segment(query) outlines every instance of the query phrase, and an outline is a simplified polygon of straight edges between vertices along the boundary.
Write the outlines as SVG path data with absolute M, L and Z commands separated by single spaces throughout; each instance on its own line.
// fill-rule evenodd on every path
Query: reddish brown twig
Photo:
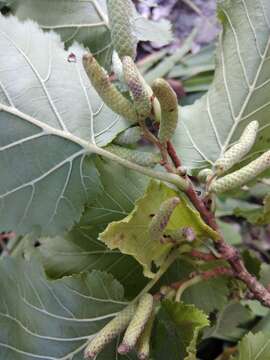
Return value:
M 217 260 L 217 258 L 214 254 L 206 253 L 193 249 L 190 253 L 187 254 L 190 256 L 196 258 L 196 259 L 205 261 L 205 262 Z
M 173 162 L 175 167 L 177 168 L 181 166 L 181 162 L 173 145 L 171 141 L 168 141 L 167 144 L 167 150 L 169 155 Z

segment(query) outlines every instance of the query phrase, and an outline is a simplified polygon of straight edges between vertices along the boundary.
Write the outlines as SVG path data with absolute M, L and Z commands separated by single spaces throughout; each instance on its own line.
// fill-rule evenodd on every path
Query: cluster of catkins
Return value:
M 147 84 L 134 63 L 137 47 L 137 39 L 134 33 L 133 25 L 135 16 L 135 9 L 131 0 L 107 0 L 107 4 L 112 43 L 114 48 L 113 59 L 113 65 L 114 71 L 118 79 L 128 90 L 128 96 L 124 95 L 111 80 L 105 69 L 101 67 L 91 53 L 83 55 L 83 64 L 86 72 L 93 86 L 104 102 L 109 107 L 116 113 L 135 124 L 141 125 L 132 127 L 118 136 L 114 143 L 107 146 L 106 150 L 111 152 L 125 159 L 146 167 L 153 167 L 160 162 L 160 155 L 135 150 L 129 146 L 134 145 L 140 140 L 144 123 L 146 119 L 151 119 L 159 124 L 159 128 L 158 141 L 165 146 L 173 135 L 176 128 L 179 115 L 179 108 L 176 94 L 169 84 L 164 79 L 156 79 L 151 87 Z
M 122 355 L 126 354 L 136 349 L 138 359 L 145 360 L 149 358 L 150 352 L 150 341 L 157 305 L 154 301 L 153 297 L 149 292 L 139 297 L 139 300 L 131 303 L 103 328 L 87 346 L 85 350 L 85 358 L 92 359 L 96 357 L 104 348 L 108 344 L 123 332 L 125 331 L 122 341 L 118 348 L 118 353 Z M 155 241 L 162 241 L 165 229 L 175 209 L 181 200 L 175 196 L 164 201 L 156 214 L 150 222 L 148 230 L 150 238 Z M 184 240 L 185 236 L 183 229 L 169 234 L 176 244 Z M 168 286 L 161 289 L 162 296 L 168 298 L 172 298 L 176 295 L 176 291 Z
M 150 339 L 155 316 L 154 301 L 153 296 L 147 292 L 146 294 L 142 295 L 138 302 L 132 303 L 123 310 L 100 331 L 97 335 L 88 345 L 85 350 L 85 358 L 93 359 L 103 350 L 105 346 L 118 336 L 124 331 L 125 331 L 122 341 L 118 348 L 118 353 L 124 355 L 130 352 L 136 348 L 137 353 L 139 360 L 144 360 L 148 359 L 150 351 Z
M 259 127 L 258 121 L 252 121 L 244 130 L 238 142 L 230 148 L 218 159 L 214 165 L 214 169 L 205 169 L 199 173 L 199 179 L 202 181 L 209 181 L 209 192 L 218 194 L 239 188 L 251 181 L 270 167 L 270 151 L 265 152 L 259 157 L 245 166 L 236 171 L 224 176 L 223 175 L 235 165 L 241 161 L 249 152 L 255 143 Z

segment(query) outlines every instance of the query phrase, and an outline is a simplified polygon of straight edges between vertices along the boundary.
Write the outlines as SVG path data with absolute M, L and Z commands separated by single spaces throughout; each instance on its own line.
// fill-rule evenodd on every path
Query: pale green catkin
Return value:
M 197 178 L 198 176 L 198 180 L 202 183 L 208 182 L 207 181 L 208 179 L 214 175 L 214 174 L 213 170 L 206 168 L 208 169 L 204 169 L 199 172 Z
M 116 113 L 133 122 L 138 122 L 137 114 L 133 105 L 129 100 L 125 98 L 111 82 L 107 73 L 98 63 L 91 53 L 83 55 L 83 64 L 86 72 L 93 86 L 105 104 L 109 107 Z
M 150 351 L 150 341 L 154 322 L 155 318 L 155 313 L 153 310 L 152 313 L 146 325 L 144 330 L 139 339 L 136 347 L 137 349 L 137 355 L 139 360 L 145 360 L 149 359 Z
M 174 134 L 177 127 L 178 120 L 179 116 L 179 109 L 177 97 L 174 91 L 170 85 L 165 80 L 161 79 L 157 79 L 153 82 L 152 89 L 154 94 L 157 98 L 161 106 L 161 119 L 159 132 L 158 136 L 161 142 L 161 143 L 165 143 L 171 139 Z
M 258 131 L 259 125 L 258 121 L 252 121 L 245 129 L 243 133 L 238 142 L 234 145 L 227 151 L 225 153 L 221 158 L 216 161 L 215 166 L 215 171 L 217 175 L 222 175 L 236 164 L 241 161 L 246 154 L 250 151 L 256 140 L 257 133 Z
M 254 179 L 259 175 L 269 168 L 270 168 L 270 151 L 268 151 L 262 155 L 258 158 L 242 168 L 215 181 L 211 185 L 209 189 L 210 192 L 213 192 L 218 194 L 226 192 L 240 187 L 246 184 Z
M 168 199 L 162 203 L 156 214 L 152 219 L 149 225 L 149 226 L 148 230 L 150 239 L 154 241 L 160 241 L 162 237 L 164 231 L 168 223 L 173 212 L 179 203 L 180 203 L 180 199 L 177 197 L 173 197 L 169 199 Z
M 131 57 L 126 56 L 122 59 L 123 65 L 123 69 L 125 81 L 132 95 L 133 100 L 135 108 L 140 120 L 143 120 L 151 116 L 152 110 L 152 105 L 151 96 L 149 92 L 149 87 L 141 75 L 134 62 Z
M 153 167 L 158 164 L 161 160 L 161 157 L 159 153 L 153 154 L 154 153 L 139 151 L 127 148 L 112 144 L 108 145 L 104 149 L 122 158 L 130 161 L 142 166 L 149 167 Z
M 125 330 L 134 315 L 136 310 L 136 304 L 131 304 L 123 310 L 101 330 L 85 349 L 84 356 L 87 359 L 92 359 L 96 357 L 104 348 L 108 344 L 122 332 Z
M 107 5 L 109 21 L 109 24 L 111 32 L 111 37 L 114 49 L 116 50 L 120 58 L 125 56 L 129 56 L 134 60 L 136 56 L 137 45 L 138 41 L 133 31 L 134 11 L 134 6 L 131 0 L 107 0 Z
M 136 126 L 137 127 L 132 127 L 126 130 L 117 136 L 117 137 L 114 141 L 115 144 L 123 146 L 128 145 L 133 145 L 137 143 L 141 138 L 141 136 L 142 136 L 140 127 Z
M 119 354 L 125 354 L 131 351 L 135 346 L 147 323 L 152 314 L 154 303 L 153 296 L 148 293 L 142 296 L 139 301 L 138 306 L 134 315 L 134 316 L 130 322 L 124 336 L 123 340 L 118 349 Z

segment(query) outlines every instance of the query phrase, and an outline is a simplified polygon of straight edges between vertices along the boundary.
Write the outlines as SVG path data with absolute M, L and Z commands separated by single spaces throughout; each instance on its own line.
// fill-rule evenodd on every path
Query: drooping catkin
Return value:
M 159 101 L 161 108 L 161 119 L 159 132 L 158 136 L 161 142 L 161 143 L 165 143 L 171 139 L 176 129 L 178 121 L 179 115 L 179 109 L 177 97 L 174 91 L 167 81 L 163 79 L 156 79 L 153 83 L 152 88 L 154 95 Z
M 116 145 L 112 144 L 108 145 L 104 149 L 122 158 L 130 161 L 142 166 L 149 167 L 153 167 L 158 164 L 161 160 L 161 157 L 159 153 L 153 153 L 135 150 Z
M 151 316 L 153 310 L 154 302 L 153 297 L 150 293 L 146 293 L 141 297 L 139 301 L 138 306 L 134 315 L 128 326 L 121 344 L 118 349 L 119 354 L 125 354 L 129 352 L 134 348 L 148 321 Z
M 162 237 L 164 231 L 168 223 L 173 212 L 177 206 L 180 202 L 180 199 L 177 197 L 173 197 L 169 199 L 168 199 L 161 204 L 160 208 L 152 219 L 149 225 L 148 231 L 149 233 L 150 239 L 154 241 L 160 241 Z
M 114 141 L 115 144 L 123 146 L 128 145 L 132 145 L 137 143 L 141 138 L 141 131 L 140 127 L 136 126 L 137 127 L 132 127 L 126 130 L 117 136 L 117 137 Z
M 132 95 L 133 100 L 135 108 L 140 120 L 143 120 L 151 116 L 152 110 L 152 103 L 151 99 L 150 88 L 141 75 L 134 62 L 130 56 L 126 56 L 122 59 L 123 65 L 123 69 L 125 81 Z
M 240 187 L 246 184 L 254 179 L 259 175 L 269 168 L 270 168 L 270 151 L 268 151 L 262 155 L 258 158 L 242 168 L 215 181 L 210 185 L 209 191 L 218 194 L 232 190 Z
M 133 59 L 135 59 L 138 40 L 134 33 L 133 29 L 134 13 L 134 6 L 131 0 L 107 0 L 107 7 L 109 20 L 109 24 L 111 32 L 111 37 L 114 49 L 116 50 L 120 58 L 125 56 L 129 56 Z
M 224 154 L 221 158 L 216 161 L 215 166 L 215 171 L 218 176 L 222 175 L 236 164 L 241 161 L 246 154 L 250 151 L 256 140 L 257 133 L 259 126 L 258 121 L 252 121 L 245 129 L 238 142 L 234 145 L 227 151 Z
M 124 97 L 114 84 L 112 84 L 107 73 L 98 63 L 91 53 L 83 55 L 83 64 L 86 72 L 93 86 L 105 104 L 109 107 L 116 113 L 133 122 L 137 122 L 137 114 L 133 105 L 129 100 Z
M 84 356 L 87 359 L 94 359 L 104 348 L 108 344 L 122 332 L 125 330 L 135 313 L 136 309 L 136 304 L 131 304 L 123 310 L 112 320 L 103 328 L 101 330 L 85 349 Z
M 155 318 L 155 313 L 153 310 L 152 313 L 139 339 L 136 347 L 137 349 L 137 355 L 139 360 L 146 360 L 149 358 L 150 352 L 150 341 L 154 322 Z

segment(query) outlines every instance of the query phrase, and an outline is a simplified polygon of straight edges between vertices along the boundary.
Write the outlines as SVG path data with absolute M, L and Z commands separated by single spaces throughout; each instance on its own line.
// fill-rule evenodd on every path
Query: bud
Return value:
M 209 189 L 210 192 L 213 192 L 218 194 L 238 188 L 246 184 L 254 179 L 270 167 L 270 151 L 268 151 L 262 155 L 258 158 L 239 170 L 223 177 L 217 180 L 212 183 Z
M 122 332 L 123 332 L 128 325 L 135 313 L 136 308 L 136 304 L 131 304 L 123 310 L 112 320 L 104 327 L 88 345 L 85 350 L 84 357 L 87 359 L 94 359 L 104 348 L 108 344 Z
M 154 241 L 160 241 L 162 237 L 164 231 L 168 223 L 173 212 L 177 206 L 180 202 L 180 199 L 177 197 L 172 197 L 161 204 L 160 208 L 157 213 L 152 219 L 149 225 L 149 230 L 148 228 L 150 239 Z
M 116 113 L 133 122 L 137 122 L 137 115 L 134 107 L 132 103 L 122 95 L 120 91 L 111 82 L 107 73 L 98 63 L 91 53 L 83 55 L 83 64 L 86 72 L 93 86 L 105 104 L 109 107 Z
M 227 151 L 225 152 L 224 156 L 217 160 L 215 164 L 215 170 L 217 175 L 221 175 L 231 168 L 236 164 L 241 161 L 246 154 L 250 151 L 256 140 L 257 133 L 259 126 L 258 121 L 252 121 L 245 129 L 243 133 L 238 142 L 234 145 Z
M 210 177 L 211 177 L 215 174 L 214 173 L 211 169 L 205 169 L 201 170 L 198 174 L 198 180 L 202 183 L 206 183 Z
M 137 127 L 132 127 L 126 130 L 117 136 L 117 137 L 114 141 L 115 144 L 124 146 L 127 145 L 133 145 L 137 143 L 141 138 L 141 131 L 140 127 L 136 126 Z
M 135 346 L 146 325 L 146 324 L 152 313 L 154 304 L 153 297 L 151 294 L 148 293 L 143 295 L 139 301 L 138 306 L 134 315 L 126 331 L 122 342 L 118 349 L 118 352 L 123 355 L 131 351 Z
M 135 163 L 142 166 L 149 167 L 153 167 L 158 164 L 161 160 L 161 156 L 157 153 L 155 154 L 148 152 L 139 151 L 123 147 L 116 145 L 111 144 L 111 145 L 106 146 L 104 149 L 122 158 Z
M 131 57 L 125 56 L 122 61 L 123 61 L 123 68 L 125 80 L 128 87 L 132 95 L 134 103 L 135 108 L 140 120 L 143 120 L 151 116 L 152 110 L 152 103 L 149 89 L 151 89 L 145 81 L 140 73 Z
M 166 81 L 162 79 L 158 79 L 153 82 L 152 89 L 154 94 L 159 101 L 161 108 L 161 120 L 159 134 L 159 138 L 162 143 L 165 143 L 171 139 L 176 129 L 178 121 L 179 112 L 178 107 L 179 109 L 177 97 L 174 91 L 170 85 Z
M 136 56 L 137 43 L 138 41 L 133 31 L 134 11 L 134 6 L 131 0 L 107 0 L 107 5 L 109 21 L 109 24 L 111 32 L 111 37 L 114 49 L 115 49 L 119 56 L 121 58 L 125 56 L 129 56 L 134 60 Z

